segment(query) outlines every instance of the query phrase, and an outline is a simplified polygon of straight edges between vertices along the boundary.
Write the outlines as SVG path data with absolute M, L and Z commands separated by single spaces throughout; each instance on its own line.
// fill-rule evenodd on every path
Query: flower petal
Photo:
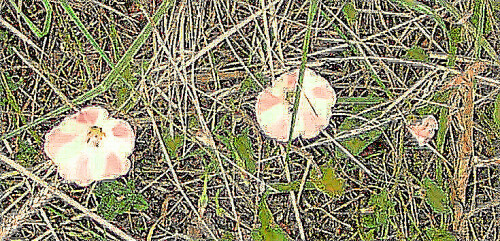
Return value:
M 265 134 L 272 138 L 284 141 L 288 139 L 291 117 L 290 113 L 288 111 L 289 106 L 291 105 L 280 103 L 270 108 L 265 111 L 258 111 L 261 107 L 257 107 L 257 111 L 256 113 L 258 122 Z
M 291 120 L 291 118 L 286 118 L 290 116 L 285 116 L 280 118 L 276 118 L 276 121 L 272 122 L 271 124 L 267 125 L 263 128 L 268 136 L 272 137 L 280 141 L 287 141 L 289 136 Z M 294 133 L 296 132 L 295 130 Z
M 417 141 L 419 145 L 420 146 L 424 146 L 433 138 L 435 134 L 435 130 L 439 129 L 438 128 L 438 124 L 436 119 L 431 115 L 429 115 L 419 123 L 410 125 L 409 124 L 408 129 L 410 133 Z
M 313 97 L 317 98 L 328 99 L 333 98 L 333 93 L 332 89 L 328 88 L 326 88 L 323 86 L 319 86 L 312 89 Z
M 260 113 L 262 113 L 270 109 L 275 106 L 280 104 L 284 104 L 284 99 L 274 95 L 269 91 L 264 90 L 258 97 L 258 99 L 256 107 L 256 111 Z
M 103 175 L 102 173 L 102 178 L 106 179 L 110 178 L 114 178 L 118 176 L 124 175 L 129 171 L 130 165 L 130 161 L 126 158 L 120 158 L 116 153 L 112 152 L 107 155 L 106 160 L 106 164 Z
M 125 121 L 112 118 L 107 119 L 109 120 L 104 121 L 101 127 L 106 136 L 101 143 L 102 145 L 102 149 L 111 151 L 128 156 L 132 153 L 135 143 L 135 135 L 131 126 Z M 118 127 L 118 129 L 114 128 Z
M 131 127 L 127 122 L 123 121 L 118 121 L 118 122 L 112 129 L 112 133 L 115 137 L 122 138 L 130 138 L 134 135 Z
M 88 156 L 84 153 L 80 153 L 79 155 L 75 155 L 70 161 L 65 162 L 66 165 L 59 165 L 58 170 L 59 174 L 65 179 L 76 183 L 81 186 L 86 186 L 93 182 L 92 178 L 89 171 L 89 167 L 90 161 Z
M 298 70 L 292 72 L 286 73 L 277 78 L 275 84 L 274 82 L 273 88 L 277 89 L 282 92 L 285 91 L 291 91 L 295 90 L 295 86 L 297 85 L 298 77 Z
M 102 121 L 108 118 L 108 111 L 103 108 L 96 106 L 90 106 L 92 107 L 87 107 L 82 109 L 80 112 L 76 113 L 72 116 L 78 123 L 83 124 L 89 126 L 99 125 Z
M 47 133 L 45 137 L 44 150 L 48 157 L 52 159 L 54 159 L 55 158 L 57 154 L 63 146 L 71 142 L 75 139 L 76 135 L 77 134 L 71 133 L 63 133 L 60 128 L 56 128 Z
M 84 124 L 91 125 L 95 125 L 96 122 L 99 114 L 99 111 L 94 109 L 89 109 L 91 110 L 82 111 L 78 114 L 75 117 L 78 122 Z

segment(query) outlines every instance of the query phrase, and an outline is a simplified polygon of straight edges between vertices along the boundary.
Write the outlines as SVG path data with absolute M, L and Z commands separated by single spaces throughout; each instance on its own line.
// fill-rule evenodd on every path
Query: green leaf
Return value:
M 273 217 L 271 212 L 270 211 L 266 202 L 267 196 L 268 196 L 267 193 L 261 198 L 261 200 L 259 204 L 259 219 L 261 223 L 261 227 L 266 228 L 268 228 L 273 221 Z
M 300 187 L 300 182 L 301 181 L 297 180 L 290 183 L 275 183 L 271 184 L 272 187 L 279 191 L 298 191 Z
M 177 152 L 180 147 L 182 147 L 183 143 L 183 136 L 177 134 L 173 137 L 168 134 L 164 134 L 164 139 L 165 145 L 170 156 L 170 158 L 174 158 L 177 157 Z
M 500 125 L 500 94 L 498 94 L 496 98 L 496 100 L 494 104 L 494 109 L 493 118 L 495 122 L 499 127 Z
M 436 143 L 437 149 L 442 151 L 442 150 L 444 146 L 446 134 L 448 130 L 448 108 L 446 108 L 442 107 L 440 111 L 439 120 L 439 125 L 436 139 Z
M 313 168 L 311 175 L 313 180 L 312 181 L 316 188 L 331 197 L 335 197 L 343 194 L 345 185 L 344 184 L 345 181 L 343 179 L 336 176 L 334 168 L 325 166 L 326 167 L 321 167 L 322 175 L 320 179 L 316 172 Z
M 234 138 L 233 144 L 236 151 L 237 158 L 240 159 L 242 165 L 243 165 L 244 169 L 253 174 L 256 170 L 256 166 L 254 158 L 254 154 L 252 146 L 252 142 L 247 134 L 241 134 Z
M 353 2 L 348 2 L 350 3 L 345 4 L 342 10 L 342 11 L 344 15 L 348 21 L 349 24 L 351 24 L 355 21 L 357 20 L 358 13 L 354 6 Z
M 263 195 L 259 204 L 259 219 L 261 223 L 261 227 L 257 229 L 253 230 L 251 235 L 254 241 L 285 241 L 290 240 L 285 232 L 280 228 L 275 226 L 272 214 L 270 211 L 266 202 L 267 197 L 267 193 Z
M 430 228 L 426 229 L 426 231 L 427 236 L 433 241 L 455 241 L 457 240 L 449 231 L 438 229 L 433 228 Z
M 256 241 L 285 241 L 289 240 L 286 234 L 282 229 L 278 228 L 261 228 L 256 232 L 257 231 L 252 232 L 252 238 Z
M 429 61 L 429 57 L 428 53 L 425 52 L 425 50 L 418 46 L 414 46 L 408 50 L 405 56 L 405 58 L 413 60 L 419 60 L 417 61 L 427 62 Z
M 285 192 L 292 191 L 297 191 L 300 189 L 301 181 L 299 180 L 294 181 L 289 183 L 274 183 L 270 184 L 270 186 L 279 191 Z M 304 185 L 304 190 L 311 190 L 316 189 L 315 185 L 311 182 L 307 182 L 307 180 Z
M 353 156 L 357 156 L 362 153 L 364 149 L 365 149 L 371 144 L 377 140 L 382 134 L 382 130 L 377 129 L 373 129 L 362 133 L 356 136 L 352 136 L 342 140 L 340 142 Z M 343 131 L 347 131 L 359 128 L 363 124 L 360 120 L 353 118 L 348 118 L 339 126 L 339 130 Z M 345 153 L 338 151 L 337 150 L 336 154 L 340 157 L 346 157 Z M 362 115 L 365 116 L 373 116 L 371 115 Z
M 395 203 L 390 200 L 388 195 L 387 190 L 384 189 L 378 194 L 371 196 L 368 204 L 373 210 L 373 214 L 368 215 L 363 217 L 362 222 L 362 226 L 369 228 L 380 228 L 388 225 L 388 221 L 390 217 L 395 215 L 395 208 L 394 210 Z
M 428 178 L 427 177 L 424 181 L 426 192 L 425 194 L 427 203 L 432 207 L 435 212 L 440 213 L 446 213 L 450 211 L 450 209 L 448 205 L 448 198 L 445 192 L 434 182 Z
M 357 156 L 363 152 L 368 146 L 374 142 L 381 136 L 382 132 L 386 127 L 385 126 L 380 129 L 374 129 L 358 134 L 358 135 L 349 137 L 342 140 L 340 142 L 352 155 Z M 385 101 L 384 98 L 369 96 L 371 97 L 355 97 L 339 98 L 338 102 L 340 103 L 352 105 L 352 110 L 353 114 L 359 113 L 372 105 L 381 103 Z M 348 131 L 360 128 L 364 122 L 356 118 L 346 118 L 339 127 L 339 131 Z M 373 112 L 361 114 L 363 118 L 369 119 L 375 117 L 381 113 L 380 111 L 375 111 Z M 336 154 L 337 157 L 346 157 L 346 154 L 337 149 Z

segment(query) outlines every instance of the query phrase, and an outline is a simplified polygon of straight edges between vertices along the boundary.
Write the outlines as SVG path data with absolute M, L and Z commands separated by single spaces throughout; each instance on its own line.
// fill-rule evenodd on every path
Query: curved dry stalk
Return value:
M 135 241 L 135 239 L 124 232 L 98 215 L 94 213 L 70 197 L 61 191 L 50 185 L 39 177 L 32 173 L 22 166 L 0 153 L 0 159 L 7 164 L 32 180 L 45 188 L 51 193 L 57 196 L 70 205 L 74 207 L 82 212 L 86 215 L 118 236 L 124 240 L 131 241 Z

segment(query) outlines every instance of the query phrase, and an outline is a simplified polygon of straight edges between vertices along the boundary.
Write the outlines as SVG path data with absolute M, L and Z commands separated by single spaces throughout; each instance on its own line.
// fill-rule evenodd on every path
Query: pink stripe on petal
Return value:
M 131 132 L 131 131 L 125 123 L 121 122 L 120 122 L 112 128 L 112 132 L 115 137 L 124 138 L 130 137 L 132 133 Z
M 274 122 L 264 127 L 266 134 L 273 138 L 275 138 L 280 141 L 286 141 L 288 140 L 290 128 L 291 120 L 290 118 L 280 118 L 278 117 Z
M 60 176 L 66 180 L 72 181 L 76 183 L 81 186 L 87 186 L 92 182 L 88 167 L 89 157 L 84 154 L 80 154 L 77 159 L 72 159 L 68 160 L 69 162 L 61 164 L 58 169 Z
M 269 90 L 265 90 L 259 97 L 259 99 L 257 101 L 257 112 L 262 114 L 264 112 L 270 109 L 276 105 L 279 104 L 283 103 L 285 100 L 281 98 L 275 96 L 271 94 Z
M 105 171 L 103 175 L 103 177 L 107 178 L 108 177 L 114 177 L 120 175 L 122 175 L 125 170 L 125 169 L 122 164 L 122 160 L 113 152 L 106 157 L 106 164 Z
M 79 113 L 76 114 L 76 118 L 77 122 L 82 123 L 80 124 L 95 125 L 96 122 L 99 115 L 99 110 L 97 109 L 86 109 L 88 110 L 84 110 Z
M 329 99 L 333 98 L 333 93 L 331 89 L 323 87 L 316 87 L 312 90 L 314 97 L 319 98 L 325 99 Z
M 303 122 L 304 124 L 304 128 L 303 132 L 305 138 L 311 138 L 317 135 L 323 128 L 327 126 L 329 119 L 322 118 L 321 116 L 317 116 L 312 110 L 311 108 L 307 108 L 309 109 L 301 113 Z
M 81 154 L 78 158 L 77 162 L 75 164 L 75 170 L 74 168 L 75 173 L 74 177 L 71 177 L 71 179 L 75 179 L 77 183 L 79 183 L 81 186 L 85 186 L 91 183 L 91 177 L 89 171 L 88 165 L 89 159 L 87 155 L 83 154 Z
M 47 135 L 46 136 L 45 144 L 44 145 L 46 154 L 52 159 L 54 159 L 57 154 L 62 146 L 71 142 L 76 136 L 77 135 L 73 134 L 62 133 L 60 129 L 55 129 Z
M 284 83 L 284 87 L 287 89 L 295 89 L 295 86 L 297 82 L 298 77 L 297 72 L 292 72 L 294 73 L 287 74 L 283 76 Z

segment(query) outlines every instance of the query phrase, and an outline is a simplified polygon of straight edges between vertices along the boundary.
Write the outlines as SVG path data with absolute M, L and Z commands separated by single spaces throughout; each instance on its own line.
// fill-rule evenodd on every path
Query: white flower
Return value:
M 294 99 L 293 95 L 295 91 L 298 81 L 299 70 L 297 70 L 281 75 L 272 86 L 265 89 L 258 95 L 255 109 L 258 123 L 266 135 L 281 141 L 288 141 L 291 124 L 293 103 Z M 300 96 L 299 104 L 292 140 L 300 136 L 307 138 L 312 138 L 318 135 L 328 124 L 332 113 L 331 109 L 336 102 L 336 96 L 335 92 L 327 80 L 320 76 L 315 74 L 312 70 L 306 68 L 304 74 L 302 89 Z
M 435 134 L 435 130 L 438 130 L 438 123 L 434 116 L 430 115 L 429 115 L 419 123 L 416 123 L 408 126 L 408 129 L 411 134 L 417 141 L 419 145 L 420 146 L 424 146 L 432 139 Z
M 74 182 L 81 186 L 86 186 L 95 181 L 106 179 L 113 179 L 119 176 L 124 175 L 129 171 L 131 164 L 127 157 L 132 153 L 135 142 L 135 135 L 130 124 L 123 120 L 108 117 L 108 112 L 104 109 L 100 107 L 86 107 L 79 112 L 67 117 L 56 127 L 51 130 L 45 137 L 44 150 L 47 155 L 56 165 L 59 173 L 64 179 Z

